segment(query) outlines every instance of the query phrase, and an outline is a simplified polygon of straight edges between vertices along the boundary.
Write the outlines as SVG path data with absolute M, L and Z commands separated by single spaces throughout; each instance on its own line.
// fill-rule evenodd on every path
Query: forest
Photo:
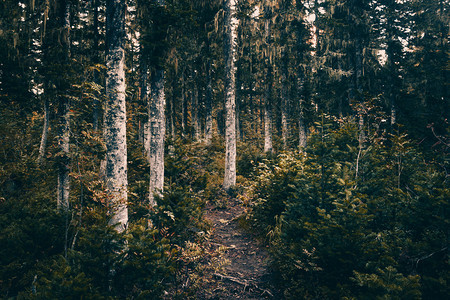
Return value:
M 420 299 L 446 299 L 450 293 L 449 241 L 450 229 L 449 149 L 450 145 L 448 76 L 449 70 L 450 0 L 0 0 L 0 299 Z

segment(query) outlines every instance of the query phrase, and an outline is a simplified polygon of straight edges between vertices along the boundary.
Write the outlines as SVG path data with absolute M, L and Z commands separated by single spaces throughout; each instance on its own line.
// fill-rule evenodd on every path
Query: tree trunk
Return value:
M 93 28 L 94 40 L 94 44 L 93 48 L 94 54 L 93 53 L 95 63 L 99 63 L 99 32 L 98 23 L 99 15 L 98 17 L 99 4 L 99 0 L 93 0 Z M 100 101 L 96 98 L 93 105 L 93 130 L 96 131 L 98 130 L 99 116 L 99 112 L 101 105 Z M 94 69 L 94 83 L 99 84 L 99 76 L 98 71 Z
M 49 126 L 49 121 L 50 117 L 49 110 L 49 103 L 48 99 L 44 94 L 44 121 L 41 139 L 39 151 L 39 155 L 37 160 L 38 164 L 42 164 L 43 161 L 45 156 L 47 142 L 48 138 Z
M 302 69 L 298 69 L 297 87 L 299 102 L 299 143 L 300 151 L 304 151 L 303 150 L 307 145 L 307 128 L 306 123 L 304 119 L 304 104 L 305 100 L 304 85 L 304 73 Z
M 70 109 L 69 98 L 64 95 L 59 95 L 58 122 L 58 145 L 60 153 L 60 160 L 58 166 L 57 205 L 58 209 L 65 211 L 69 209 L 70 179 L 69 177 L 70 165 L 69 148 L 70 138 Z M 64 55 L 64 59 L 68 62 L 70 55 L 70 1 L 65 1 L 64 15 L 62 19 L 62 43 Z M 65 86 L 67 84 L 61 83 Z
M 173 94 L 172 92 L 172 96 L 169 103 L 170 105 L 169 113 L 170 113 L 169 121 L 170 133 L 172 140 L 175 140 L 176 133 L 175 124 L 174 117 L 175 119 L 174 112 L 175 114 L 174 104 L 175 106 Z
M 273 153 L 272 138 L 272 107 L 271 103 L 272 83 L 272 77 L 271 79 L 272 72 L 272 68 L 269 66 L 267 69 L 266 81 L 267 80 L 265 93 L 264 98 L 264 153 Z
M 272 107 L 271 103 L 272 85 L 272 68 L 270 56 L 271 49 L 270 48 L 270 19 L 269 8 L 266 8 L 266 14 L 267 14 L 265 22 L 265 34 L 266 44 L 268 49 L 267 52 L 269 57 L 266 57 L 266 70 L 265 83 L 266 87 L 264 97 L 264 153 L 273 153 L 272 138 Z
M 128 220 L 127 197 L 127 156 L 126 133 L 126 107 L 125 90 L 126 90 L 124 65 L 125 63 L 125 53 L 124 49 L 125 39 L 125 24 L 126 0 L 106 0 L 106 22 L 107 52 L 106 64 L 107 68 L 106 87 L 106 101 L 105 116 L 104 120 L 106 149 L 106 184 L 108 191 L 111 218 L 109 224 L 115 228 L 119 232 L 124 231 L 127 227 Z
M 187 119 L 187 101 L 185 93 L 185 78 L 184 71 L 182 72 L 181 81 L 182 88 L 181 95 L 181 105 L 182 111 L 181 116 L 182 130 L 181 134 L 183 138 L 184 137 L 186 133 Z
M 393 126 L 397 123 L 396 122 L 397 111 L 394 99 L 391 99 L 391 117 L 390 115 L 391 126 Z
M 200 97 L 201 93 L 196 83 L 194 81 L 194 88 L 193 86 L 194 91 L 192 101 L 192 113 L 191 113 L 194 132 L 194 141 L 199 141 L 200 139 L 200 130 L 199 113 L 199 109 Z
M 148 69 L 147 62 L 145 57 L 143 57 L 143 53 L 141 53 L 140 82 L 140 103 L 148 108 L 148 98 L 149 94 L 148 83 Z M 144 149 L 144 153 L 148 158 L 149 152 L 149 119 L 143 121 L 142 128 L 143 135 L 142 137 L 142 141 Z M 142 47 L 141 50 L 142 52 Z
M 149 202 L 152 207 L 156 205 L 155 195 L 162 196 L 164 181 L 164 150 L 165 128 L 165 106 L 164 83 L 164 70 L 158 69 L 152 74 L 151 85 L 152 96 L 149 102 L 149 112 L 150 146 L 149 151 L 150 173 L 149 198 Z
M 303 114 L 303 112 L 300 113 L 299 122 L 299 146 L 301 150 L 305 148 L 307 145 L 307 132 Z
M 205 135 L 205 139 L 207 144 L 210 145 L 212 141 L 213 122 L 212 113 L 212 99 L 213 95 L 212 90 L 212 84 L 211 80 L 210 67 L 209 63 L 207 63 L 207 68 L 206 72 L 207 78 L 207 83 L 205 103 L 206 109 L 206 114 Z
M 236 69 L 235 65 L 236 59 L 236 44 L 238 21 L 236 14 L 236 8 L 237 0 L 226 0 L 224 9 L 225 13 L 225 35 L 225 103 L 225 111 L 226 115 L 225 120 L 225 142 L 226 146 L 225 161 L 225 173 L 223 187 L 227 191 L 236 184 L 236 98 L 236 81 Z
M 283 66 L 282 73 L 282 89 L 281 102 L 282 100 L 281 107 L 281 114 L 282 132 L 283 150 L 287 151 L 287 141 L 289 133 L 289 129 L 288 106 L 289 101 L 288 96 L 289 98 L 288 87 L 288 77 L 287 62 L 285 62 Z

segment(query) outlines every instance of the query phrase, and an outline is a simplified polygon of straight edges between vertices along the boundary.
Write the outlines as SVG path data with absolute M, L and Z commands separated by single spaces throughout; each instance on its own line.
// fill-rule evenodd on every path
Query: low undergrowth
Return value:
M 251 211 L 247 217 L 248 224 L 265 239 L 271 253 L 272 265 L 277 282 L 287 299 L 443 299 L 449 294 L 448 233 L 449 198 L 448 179 L 445 172 L 445 160 L 426 161 L 415 145 L 403 133 L 390 134 L 374 131 L 366 139 L 363 145 L 359 146 L 357 124 L 350 120 L 344 124 L 338 124 L 324 117 L 321 123 L 316 123 L 306 149 L 301 153 L 285 153 L 260 163 L 254 176 L 251 191 L 246 197 L 251 206 Z

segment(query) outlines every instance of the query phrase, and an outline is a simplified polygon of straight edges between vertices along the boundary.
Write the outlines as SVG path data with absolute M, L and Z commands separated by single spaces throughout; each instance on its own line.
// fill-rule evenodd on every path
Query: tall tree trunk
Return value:
M 176 130 L 174 116 L 175 112 L 174 107 L 174 98 L 172 97 L 170 113 L 170 119 L 171 135 L 172 139 L 175 139 L 176 135 Z
M 362 46 L 360 38 L 356 38 L 355 45 L 355 84 L 357 95 L 356 95 L 360 106 L 359 113 L 359 122 L 358 120 L 359 128 L 359 144 L 361 148 L 365 139 L 364 124 L 364 120 L 363 109 L 364 111 L 363 102 L 363 94 L 362 79 L 363 67 Z
M 302 70 L 299 70 L 298 79 L 297 78 L 298 84 L 297 89 L 298 93 L 299 103 L 299 143 L 300 151 L 302 151 L 307 145 L 307 130 L 306 123 L 304 117 L 304 103 L 305 99 L 304 90 L 304 74 Z
M 69 176 L 70 166 L 69 150 L 70 136 L 70 109 L 69 98 L 64 95 L 59 95 L 58 122 L 58 145 L 60 153 L 60 160 L 58 166 L 57 208 L 67 212 L 69 208 L 70 180 Z M 65 0 L 64 14 L 62 20 L 62 37 L 61 39 L 66 63 L 68 63 L 70 55 L 70 2 Z M 61 85 L 67 86 L 63 82 Z
M 140 103 L 148 108 L 148 103 L 149 99 L 148 98 L 149 94 L 148 83 L 148 67 L 147 62 L 145 57 L 143 57 L 143 53 L 141 53 L 140 80 Z M 149 152 L 149 120 L 147 117 L 147 120 L 143 121 L 142 126 L 142 141 L 144 149 L 144 153 L 148 158 Z M 141 50 L 142 52 L 142 47 Z
M 264 107 L 264 153 L 273 153 L 272 138 L 272 107 L 271 103 L 272 85 L 272 68 L 270 56 L 271 55 L 270 42 L 270 30 L 271 16 L 269 12 L 270 8 L 266 8 L 266 14 L 267 14 L 265 22 L 265 35 L 266 43 L 268 50 L 268 57 L 266 57 L 266 71 L 265 82 Z
M 150 146 L 149 150 L 150 174 L 149 197 L 149 202 L 152 207 L 156 205 L 155 195 L 162 196 L 164 181 L 164 151 L 165 129 L 165 105 L 164 82 L 164 72 L 162 69 L 158 69 L 152 74 L 151 85 L 152 96 L 149 102 Z
M 288 88 L 288 72 L 287 61 L 283 63 L 282 74 L 282 81 L 281 102 L 282 100 L 281 107 L 281 113 L 282 133 L 283 149 L 287 151 L 287 141 L 289 133 L 289 127 L 288 108 L 289 98 L 288 100 L 289 95 Z
M 237 0 L 226 0 L 224 9 L 225 13 L 225 26 L 226 28 L 225 45 L 225 111 L 226 115 L 225 120 L 225 142 L 226 146 L 225 159 L 225 173 L 223 185 L 224 190 L 228 190 L 236 184 L 236 98 L 236 69 L 235 65 L 236 59 L 236 44 L 238 21 L 236 13 L 236 8 Z
M 187 103 L 187 99 L 185 93 L 185 78 L 184 71 L 182 72 L 181 81 L 182 88 L 181 93 L 181 107 L 182 111 L 181 116 L 182 134 L 181 132 L 182 137 L 184 137 L 186 133 L 187 119 L 187 107 L 188 107 Z
M 169 119 L 170 135 L 173 141 L 174 140 L 175 140 L 176 133 L 175 124 L 175 115 L 174 117 L 175 111 L 174 107 L 175 103 L 175 98 L 172 92 L 172 97 L 170 98 L 169 105 L 170 107 L 168 108 L 169 112 Z M 173 88 L 172 86 L 172 90 L 173 92 Z
M 194 141 L 199 141 L 200 139 L 200 130 L 199 111 L 199 107 L 201 91 L 200 93 L 199 88 L 197 85 L 194 79 L 194 88 L 193 86 L 194 91 L 192 101 L 192 111 L 191 113 L 194 132 Z
M 98 17 L 99 4 L 99 0 L 93 0 L 93 24 L 94 44 L 93 48 L 94 54 L 94 63 L 99 63 L 99 32 L 98 23 L 99 15 Z M 101 105 L 100 101 L 96 97 L 93 104 L 93 130 L 96 131 L 98 130 L 99 117 L 99 113 Z M 94 83 L 99 84 L 99 76 L 98 71 L 94 69 Z
M 395 101 L 393 98 L 391 101 L 391 114 L 390 118 L 391 126 L 394 126 L 396 123 L 397 110 L 396 108 Z
M 206 69 L 207 81 L 205 104 L 206 108 L 206 114 L 205 135 L 205 139 L 207 144 L 210 145 L 212 141 L 213 122 L 212 113 L 212 99 L 213 95 L 212 88 L 210 65 L 208 61 Z
M 386 52 L 387 58 L 386 65 L 388 68 L 387 77 L 388 83 L 388 92 L 387 90 L 388 98 L 388 105 L 390 105 L 390 122 L 391 128 L 395 125 L 396 121 L 396 114 L 395 95 L 394 88 L 396 80 L 397 72 L 394 60 L 394 51 L 393 47 L 395 42 L 395 39 L 393 31 L 394 30 L 393 25 L 394 21 L 392 16 L 394 8 L 390 8 L 389 6 L 393 6 L 393 1 L 390 1 L 388 8 L 388 12 L 386 20 L 386 27 L 387 47 Z
M 39 151 L 39 155 L 37 160 L 38 164 L 42 164 L 43 161 L 45 156 L 47 141 L 48 140 L 49 124 L 50 117 L 49 110 L 49 102 L 48 97 L 44 96 L 44 121 Z
M 106 87 L 106 102 L 104 122 L 106 149 L 106 184 L 109 196 L 109 202 L 111 217 L 109 224 L 115 228 L 119 233 L 126 229 L 128 221 L 127 196 L 127 156 L 126 133 L 126 89 L 124 65 L 125 63 L 125 24 L 126 0 L 106 0 L 106 22 L 107 52 L 106 64 L 107 68 Z
M 266 80 L 267 80 L 266 84 L 266 88 L 264 96 L 264 153 L 273 153 L 272 138 L 272 105 L 271 101 L 272 87 L 272 69 L 270 65 L 267 69 Z

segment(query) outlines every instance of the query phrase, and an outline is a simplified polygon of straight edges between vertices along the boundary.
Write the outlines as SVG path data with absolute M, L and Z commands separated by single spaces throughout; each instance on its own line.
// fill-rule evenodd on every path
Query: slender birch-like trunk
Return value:
M 140 76 L 140 102 L 148 107 L 149 96 L 148 81 L 148 68 L 146 60 L 144 57 L 141 57 Z M 149 142 L 149 121 L 147 118 L 147 120 L 143 122 L 142 127 L 143 127 L 142 132 L 143 132 L 142 141 L 144 148 L 144 153 L 148 158 L 150 145 Z M 141 56 L 143 55 L 142 53 Z
M 199 141 L 200 139 L 200 130 L 199 113 L 200 93 L 198 88 L 194 82 L 194 91 L 192 101 L 192 112 L 191 112 L 194 131 L 194 141 Z
M 182 133 L 181 131 L 181 136 L 184 137 L 186 133 L 187 119 L 187 110 L 188 104 L 187 106 L 187 101 L 185 93 L 185 78 L 184 71 L 182 72 L 181 81 L 181 110 L 182 108 L 181 117 L 181 127 Z
M 264 96 L 264 153 L 273 153 L 272 138 L 272 107 L 271 103 L 272 83 L 272 77 L 271 79 L 272 72 L 272 68 L 269 66 L 267 69 L 266 81 L 267 80 L 265 93 Z
M 165 129 L 165 105 L 164 82 L 164 70 L 158 69 L 152 74 L 151 83 L 151 99 L 149 99 L 149 126 L 150 134 L 149 138 L 150 142 L 149 152 L 150 172 L 149 198 L 149 202 L 152 207 L 156 205 L 155 195 L 162 196 L 164 181 L 164 151 Z
M 270 58 L 270 21 L 269 17 L 265 21 L 265 37 L 268 50 L 267 52 L 269 57 L 266 60 L 266 76 L 265 83 L 266 85 L 264 97 L 264 153 L 273 153 L 272 138 L 272 108 L 271 104 L 272 84 L 272 68 Z
M 99 0 L 93 0 L 93 31 L 94 37 L 93 39 L 94 43 L 93 47 L 94 55 L 93 53 L 95 63 L 99 63 L 99 41 L 100 37 L 98 25 L 99 17 L 98 10 L 99 12 Z M 99 117 L 101 105 L 100 101 L 98 99 L 94 99 L 93 108 L 93 130 L 98 131 Z M 99 84 L 99 72 L 96 70 L 94 70 L 94 83 Z
M 303 150 L 307 145 L 307 128 L 306 123 L 304 117 L 304 104 L 305 100 L 304 91 L 304 74 L 302 70 L 301 69 L 297 72 L 299 72 L 297 82 L 298 82 L 297 91 L 298 89 L 299 105 L 299 143 L 300 151 L 304 151 Z
M 60 153 L 60 160 L 58 166 L 57 204 L 57 208 L 66 212 L 69 208 L 70 180 L 69 176 L 70 168 L 69 146 L 70 140 L 70 107 L 69 98 L 64 95 L 59 95 L 58 120 L 58 145 Z M 67 63 L 70 56 L 70 10 L 71 6 L 69 1 L 65 1 L 64 14 L 62 20 L 62 31 L 61 38 L 65 59 Z
M 44 121 L 39 150 L 39 155 L 37 160 L 38 164 L 42 164 L 43 161 L 45 156 L 47 141 L 48 140 L 49 124 L 50 117 L 49 110 L 49 103 L 48 99 L 44 94 Z
M 237 96 L 236 105 L 236 140 L 239 141 L 241 140 L 241 135 L 242 133 L 240 129 L 241 129 L 240 118 L 240 109 L 239 96 Z
M 125 53 L 124 49 L 125 41 L 125 24 L 126 0 L 106 0 L 106 26 L 107 48 L 106 67 L 107 65 L 106 90 L 106 102 L 104 122 L 104 129 L 106 148 L 106 184 L 108 191 L 111 218 L 109 224 L 115 228 L 119 232 L 124 231 L 127 227 L 128 220 L 127 197 L 127 156 L 126 133 L 126 106 L 125 91 L 126 87 L 124 66 L 125 62 Z
M 355 85 L 357 93 L 357 97 L 359 101 L 361 106 L 363 105 L 362 101 L 363 93 L 362 80 L 363 66 L 362 47 L 360 38 L 357 37 L 355 43 Z M 361 107 L 359 114 L 359 122 L 358 120 L 359 128 L 359 144 L 361 148 L 365 140 L 364 123 L 364 117 L 362 111 L 363 107 Z
M 226 0 L 224 9 L 225 13 L 225 67 L 225 111 L 226 115 L 225 120 L 225 142 L 226 146 L 225 159 L 225 173 L 223 185 L 224 190 L 228 190 L 236 184 L 236 100 L 236 86 L 235 88 L 236 80 L 236 44 L 238 21 L 236 14 L 236 10 L 237 0 Z
M 211 80 L 210 67 L 209 63 L 207 63 L 207 83 L 205 103 L 206 109 L 206 114 L 205 135 L 205 139 L 207 144 L 210 145 L 212 141 L 213 122 L 212 113 L 212 99 L 213 95 L 212 90 L 212 84 Z
M 397 110 L 396 108 L 395 101 L 392 97 L 391 102 L 391 113 L 390 120 L 391 126 L 394 126 L 396 123 Z
M 283 146 L 283 150 L 287 151 L 287 141 L 289 133 L 289 129 L 288 106 L 289 99 L 288 98 L 289 96 L 288 91 L 287 72 L 288 74 L 287 66 L 287 62 L 285 62 L 282 71 L 282 89 L 281 102 L 282 100 L 281 107 L 282 136 Z
M 174 115 L 175 111 L 174 106 L 175 105 L 174 100 L 175 99 L 172 95 L 170 102 L 169 101 L 170 106 L 169 113 L 170 113 L 169 122 L 170 131 L 170 135 L 173 140 L 175 140 L 176 133 Z

